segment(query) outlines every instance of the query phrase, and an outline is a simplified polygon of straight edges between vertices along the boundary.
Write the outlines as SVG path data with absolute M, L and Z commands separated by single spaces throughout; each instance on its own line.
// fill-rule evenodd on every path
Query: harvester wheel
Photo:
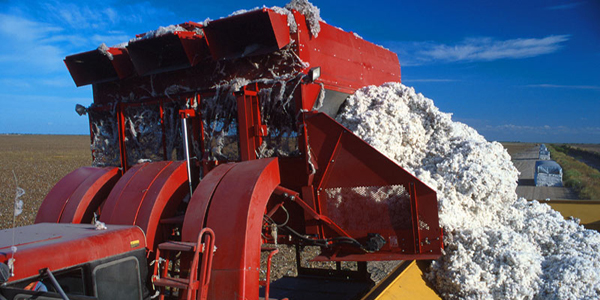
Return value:
M 159 162 L 142 163 L 131 167 L 119 180 L 108 197 L 102 209 L 100 220 L 106 224 L 125 225 L 138 225 L 146 234 L 148 249 L 153 251 L 158 244 L 166 240 L 167 236 L 159 220 L 173 218 L 184 198 L 189 194 L 187 171 L 185 161 L 161 161 Z
M 219 166 L 209 173 L 199 184 L 192 198 L 187 210 L 182 235 L 182 241 L 195 241 L 202 227 L 208 227 L 214 230 L 215 236 L 215 244 L 218 248 L 214 255 L 208 299 L 253 299 L 259 295 L 259 278 L 261 241 L 261 231 L 264 213 L 271 195 L 280 182 L 279 164 L 277 158 L 268 158 L 223 165 Z
M 91 223 L 93 215 L 104 201 L 119 178 L 120 174 L 117 167 L 107 167 L 103 168 L 95 167 L 82 167 L 73 171 L 61 179 L 52 189 L 45 198 L 40 207 L 36 216 L 35 223 L 49 222 L 56 223 Z

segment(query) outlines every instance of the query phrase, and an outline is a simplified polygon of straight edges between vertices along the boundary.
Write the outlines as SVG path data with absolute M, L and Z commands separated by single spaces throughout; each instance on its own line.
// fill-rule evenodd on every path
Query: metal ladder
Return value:
M 153 284 L 161 289 L 161 300 L 165 299 L 164 289 L 167 287 L 179 289 L 179 291 L 186 290 L 186 300 L 197 299 L 207 299 L 207 293 L 210 280 L 214 250 L 214 232 L 209 228 L 203 228 L 200 232 L 198 236 L 197 242 L 169 241 L 159 244 L 156 253 L 156 257 L 152 279 Z M 193 258 L 191 262 L 188 278 L 178 277 L 171 277 L 170 274 L 174 274 L 175 267 L 173 263 L 172 272 L 169 272 L 169 263 L 177 252 L 186 253 L 193 253 Z M 161 270 L 159 261 L 165 261 L 164 267 Z M 166 259 L 161 258 L 161 251 L 165 254 Z M 200 255 L 202 260 L 199 265 Z M 200 272 L 198 272 L 198 266 L 200 266 Z M 180 277 L 184 272 L 179 273 Z M 197 298 L 198 292 L 200 297 Z

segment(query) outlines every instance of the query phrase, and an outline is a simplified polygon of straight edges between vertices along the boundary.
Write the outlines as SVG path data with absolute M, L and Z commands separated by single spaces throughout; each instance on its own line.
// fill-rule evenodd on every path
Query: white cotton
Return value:
M 186 29 L 179 25 L 170 25 L 165 27 L 161 26 L 155 30 L 149 31 L 143 34 L 139 35 L 135 38 L 129 41 L 130 43 L 138 40 L 145 39 L 154 38 L 171 33 L 173 33 L 183 31 L 187 31 Z
M 101 222 L 96 220 L 94 226 L 95 224 L 95 229 L 98 230 L 106 230 L 107 228 L 104 222 Z
M 440 112 L 432 100 L 399 83 L 387 83 L 381 86 L 371 86 L 361 89 L 347 99 L 336 120 L 437 191 L 440 223 L 444 229 L 445 255 L 433 262 L 427 277 L 441 296 L 447 299 L 600 299 L 600 234 L 592 230 L 587 230 L 572 220 L 566 220 L 548 205 L 516 197 L 518 173 L 505 149 L 498 142 L 488 142 L 472 128 L 464 124 L 452 121 L 450 114 Z
M 112 53 L 109 52 L 109 47 L 104 43 L 103 43 L 96 49 L 110 60 L 113 60 L 114 57 L 113 57 Z
M 284 8 L 290 10 L 295 10 L 305 16 L 309 29 L 312 35 L 316 38 L 320 30 L 320 22 L 324 22 L 323 21 L 320 16 L 320 9 L 315 6 L 307 0 L 291 0 Z
M 14 202 L 14 215 L 15 217 L 20 215 L 23 211 L 24 200 L 20 199 L 25 193 L 25 190 L 17 186 L 16 191 Z

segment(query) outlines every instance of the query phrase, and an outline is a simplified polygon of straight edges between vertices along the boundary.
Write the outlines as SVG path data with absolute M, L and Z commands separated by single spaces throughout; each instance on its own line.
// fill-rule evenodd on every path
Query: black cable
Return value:
M 357 240 L 351 237 L 343 236 L 335 237 L 324 239 L 316 239 L 307 237 L 299 233 L 290 227 L 286 225 L 288 222 L 290 217 L 289 213 L 285 207 L 281 206 L 284 210 L 286 214 L 286 220 L 283 224 L 278 224 L 270 217 L 264 214 L 263 219 L 270 225 L 275 224 L 278 228 L 282 228 L 284 229 L 297 238 L 305 242 L 310 245 L 318 246 L 328 248 L 339 245 L 343 244 L 350 245 L 357 247 L 366 252 L 374 252 L 361 243 Z

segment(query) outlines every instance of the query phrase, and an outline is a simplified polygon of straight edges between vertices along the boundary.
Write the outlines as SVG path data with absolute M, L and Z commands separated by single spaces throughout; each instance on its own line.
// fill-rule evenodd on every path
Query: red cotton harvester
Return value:
M 360 87 L 401 80 L 398 56 L 351 33 L 307 17 L 295 10 L 284 11 L 264 8 L 201 24 L 190 22 L 141 35 L 123 47 L 107 47 L 66 57 L 65 62 L 77 86 L 92 84 L 94 104 L 79 111 L 89 115 L 93 166 L 77 169 L 58 182 L 41 205 L 34 225 L 17 229 L 17 252 L 9 253 L 11 239 L 2 239 L 0 261 L 6 264 L 13 255 L 12 273 L 0 291 L 7 299 L 44 294 L 45 299 L 61 299 L 63 293 L 71 299 L 146 299 L 155 287 L 163 297 L 194 299 L 359 299 L 373 288 L 365 263 L 370 261 L 434 259 L 442 255 L 442 233 L 438 220 L 436 192 L 335 121 L 335 115 L 345 99 Z M 326 270 L 302 267 L 297 257 L 297 276 L 270 283 L 270 260 L 279 244 L 294 244 L 298 253 L 306 246 L 319 246 L 321 251 L 314 261 L 358 261 L 354 270 Z M 270 251 L 266 281 L 261 279 L 261 251 Z M 48 292 L 24 289 L 33 282 L 43 282 Z M 94 231 L 95 213 L 107 229 Z

